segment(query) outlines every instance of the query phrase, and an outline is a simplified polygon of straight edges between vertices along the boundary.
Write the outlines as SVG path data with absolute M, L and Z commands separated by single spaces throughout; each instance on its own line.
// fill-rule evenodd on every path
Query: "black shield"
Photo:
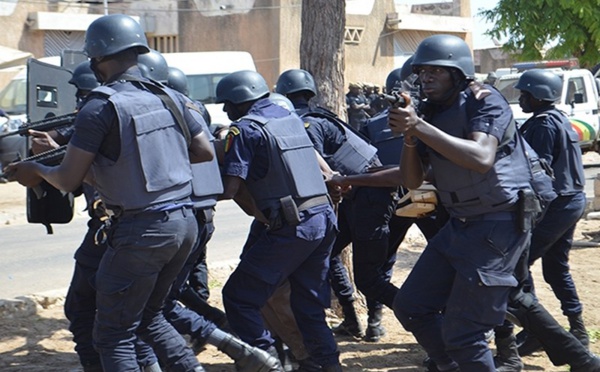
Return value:
M 27 65 L 28 73 L 27 80 L 28 84 L 27 91 L 27 114 L 29 122 L 35 122 L 49 117 L 58 116 L 74 112 L 76 105 L 76 87 L 68 82 L 72 75 L 70 71 L 62 67 L 49 64 L 33 59 L 29 59 Z

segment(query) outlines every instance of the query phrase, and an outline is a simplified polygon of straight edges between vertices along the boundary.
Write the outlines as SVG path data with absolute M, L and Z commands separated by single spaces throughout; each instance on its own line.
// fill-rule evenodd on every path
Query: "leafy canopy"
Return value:
M 498 39 L 508 39 L 503 48 L 507 52 L 513 55 L 515 59 L 523 61 L 527 60 L 554 59 L 577 57 L 583 67 L 591 67 L 600 62 L 600 0 L 500 0 L 494 9 L 480 11 L 479 14 L 494 25 L 485 35 Z M 548 48 L 543 56 L 543 48 Z

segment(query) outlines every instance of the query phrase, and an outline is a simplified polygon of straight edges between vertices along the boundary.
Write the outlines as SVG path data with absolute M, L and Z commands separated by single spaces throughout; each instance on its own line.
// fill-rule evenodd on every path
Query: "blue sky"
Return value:
M 474 21 L 473 38 L 473 49 L 480 49 L 490 47 L 494 45 L 493 41 L 488 37 L 483 35 L 484 32 L 491 28 L 491 24 L 484 22 L 481 18 L 476 16 L 479 10 L 484 9 L 486 10 L 494 8 L 498 2 L 498 0 L 471 0 L 471 13 L 473 16 Z

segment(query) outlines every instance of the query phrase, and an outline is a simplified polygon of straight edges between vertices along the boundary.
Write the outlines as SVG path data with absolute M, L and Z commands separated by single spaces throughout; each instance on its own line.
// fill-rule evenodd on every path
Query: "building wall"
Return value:
M 383 0 L 376 0 L 370 15 L 358 15 L 348 14 L 346 18 L 346 27 L 347 31 L 363 29 L 361 40 L 356 42 L 345 41 L 345 53 L 346 63 L 345 78 L 346 82 L 367 82 L 382 85 L 390 71 L 394 68 L 394 57 L 393 38 L 397 31 L 386 28 L 386 14 L 395 12 L 393 1 Z

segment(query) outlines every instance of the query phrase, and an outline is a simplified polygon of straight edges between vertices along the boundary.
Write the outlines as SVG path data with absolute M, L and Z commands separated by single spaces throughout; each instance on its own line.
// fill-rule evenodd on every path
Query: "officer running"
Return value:
M 412 106 L 390 109 L 389 122 L 393 132 L 405 135 L 400 165 L 404 186 L 413 189 L 421 185 L 429 164 L 442 203 L 450 215 L 450 219 L 430 241 L 397 294 L 394 304 L 395 314 L 406 329 L 412 333 L 434 363 L 429 370 L 470 372 L 495 371 L 493 356 L 485 339 L 485 332 L 504 321 L 509 290 L 517 284 L 512 274 L 519 258 L 529 242 L 530 230 L 518 228 L 517 207 L 520 189 L 530 190 L 529 166 L 524 147 L 512 136 L 502 141 L 512 121 L 511 109 L 499 92 L 474 84 L 474 67 L 470 48 L 461 38 L 448 35 L 435 35 L 425 39 L 419 44 L 412 63 L 413 71 L 419 75 L 422 91 L 427 98 L 426 117 L 420 118 Z
M 335 218 L 315 154 L 302 122 L 297 116 L 268 99 L 269 88 L 261 75 L 252 71 L 238 71 L 225 76 L 217 85 L 217 103 L 224 103 L 224 110 L 233 122 L 226 139 L 223 170 L 225 190 L 222 199 L 233 199 L 245 185 L 252 199 L 244 209 L 255 217 L 240 263 L 223 288 L 223 302 L 230 325 L 243 341 L 274 353 L 274 340 L 265 328 L 260 310 L 284 280 L 290 280 L 290 303 L 308 352 L 325 371 L 341 371 L 339 352 L 331 331 L 325 321 L 325 308 L 329 306 L 330 290 L 327 278 L 329 256 L 335 236 Z

